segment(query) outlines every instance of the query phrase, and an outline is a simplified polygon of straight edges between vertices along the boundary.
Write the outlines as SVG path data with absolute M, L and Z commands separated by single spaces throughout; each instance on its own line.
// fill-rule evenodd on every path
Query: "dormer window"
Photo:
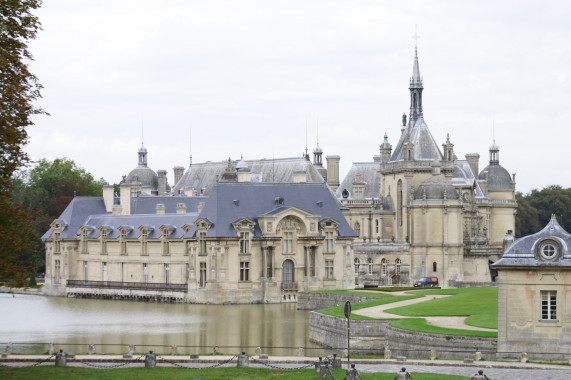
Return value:
M 364 186 L 360 185 L 358 186 L 354 186 L 353 189 L 353 198 L 356 200 L 363 200 L 364 198 L 364 190 L 365 190 Z
M 240 249 L 240 253 L 245 254 L 245 253 L 249 253 L 250 249 L 250 233 L 248 232 L 240 232 L 240 239 L 239 243 Z
M 545 238 L 547 239 L 540 240 L 536 246 L 535 253 L 536 251 L 536 258 L 542 261 L 551 262 L 556 261 L 560 257 L 561 249 L 559 242 L 552 238 Z

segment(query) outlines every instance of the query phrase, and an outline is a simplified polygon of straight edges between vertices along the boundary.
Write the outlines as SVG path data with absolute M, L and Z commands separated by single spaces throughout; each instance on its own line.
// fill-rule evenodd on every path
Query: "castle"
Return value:
M 465 160 L 457 158 L 449 138 L 439 147 L 432 136 L 423 115 L 422 98 L 423 86 L 416 49 L 410 84 L 410 112 L 408 120 L 404 114 L 400 138 L 394 150 L 386 137 L 372 163 L 355 163 L 342 182 L 339 176 L 339 155 L 326 156 L 327 168 L 323 163 L 321 147 L 317 143 L 311 163 L 309 154 L 293 158 L 192 163 L 187 169 L 174 167 L 174 186 L 168 186 L 165 170 L 154 171 L 147 166 L 147 149 L 142 145 L 138 152 L 138 166 L 125 177 L 117 195 L 111 185 L 103 188 L 103 197 L 76 197 L 43 237 L 46 245 L 46 293 L 80 297 L 101 296 L 125 299 L 167 299 L 185 302 L 237 303 L 260 302 L 294 302 L 298 291 L 322 289 L 344 289 L 367 285 L 408 284 L 422 276 L 438 276 L 443 287 L 491 283 L 496 277 L 489 264 L 500 258 L 506 232 L 515 230 L 515 180 L 499 163 L 499 149 L 494 142 L 490 148 L 489 166 L 479 171 L 479 154 L 467 154 Z

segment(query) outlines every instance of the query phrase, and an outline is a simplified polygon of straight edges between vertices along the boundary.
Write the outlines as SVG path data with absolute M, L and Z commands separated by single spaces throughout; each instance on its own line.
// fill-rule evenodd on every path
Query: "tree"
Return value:
M 529 193 L 525 195 L 517 192 L 516 199 L 518 203 L 518 210 L 516 216 L 516 236 L 520 237 L 535 233 L 547 225 L 551 218 L 551 214 L 555 214 L 560 225 L 567 231 L 571 231 L 571 188 L 564 189 L 560 186 L 556 185 L 552 185 L 540 190 L 534 189 Z
M 538 213 L 536 209 L 531 205 L 521 192 L 517 192 L 515 197 L 518 204 L 517 212 L 515 218 L 515 237 L 521 237 L 535 233 L 539 231 L 542 227 L 539 222 Z
M 34 39 L 41 25 L 37 17 L 31 13 L 41 6 L 41 0 L 0 0 L 0 232 L 0 277 L 14 278 L 20 282 L 28 267 L 21 258 L 23 250 L 30 245 L 27 232 L 29 227 L 29 216 L 26 211 L 13 202 L 11 195 L 11 175 L 29 160 L 23 148 L 28 139 L 27 128 L 33 125 L 32 116 L 46 112 L 35 106 L 34 101 L 41 97 L 40 92 L 42 87 L 35 76 L 29 72 L 27 63 L 33 59 L 27 47 L 29 40 Z
M 95 180 L 90 173 L 76 165 L 74 161 L 66 158 L 59 158 L 52 161 L 41 159 L 32 169 L 17 172 L 12 176 L 13 198 L 14 202 L 26 210 L 32 221 L 32 228 L 30 239 L 31 247 L 25 250 L 23 257 L 30 261 L 35 270 L 41 270 L 45 263 L 45 251 L 41 237 L 49 228 L 52 221 L 59 217 L 75 196 L 102 196 L 102 187 L 108 183 L 103 179 Z

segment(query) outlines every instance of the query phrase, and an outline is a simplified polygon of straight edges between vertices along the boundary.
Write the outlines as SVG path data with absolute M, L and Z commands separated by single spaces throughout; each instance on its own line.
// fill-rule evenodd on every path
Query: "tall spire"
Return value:
M 423 114 L 422 105 L 422 91 L 423 89 L 422 78 L 420 75 L 419 65 L 418 60 L 417 43 L 419 37 L 415 29 L 415 35 L 412 37 L 415 38 L 415 53 L 413 65 L 413 71 L 409 87 L 411 99 L 409 122 L 408 125 L 409 127 L 413 127 L 418 119 L 422 118 Z

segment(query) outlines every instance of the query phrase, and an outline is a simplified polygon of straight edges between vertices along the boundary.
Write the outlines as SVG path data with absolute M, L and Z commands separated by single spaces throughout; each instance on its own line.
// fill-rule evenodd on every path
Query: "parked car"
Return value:
M 414 283 L 414 287 L 437 287 L 438 285 L 438 277 L 432 277 L 434 276 L 430 277 L 423 277 L 418 281 Z

